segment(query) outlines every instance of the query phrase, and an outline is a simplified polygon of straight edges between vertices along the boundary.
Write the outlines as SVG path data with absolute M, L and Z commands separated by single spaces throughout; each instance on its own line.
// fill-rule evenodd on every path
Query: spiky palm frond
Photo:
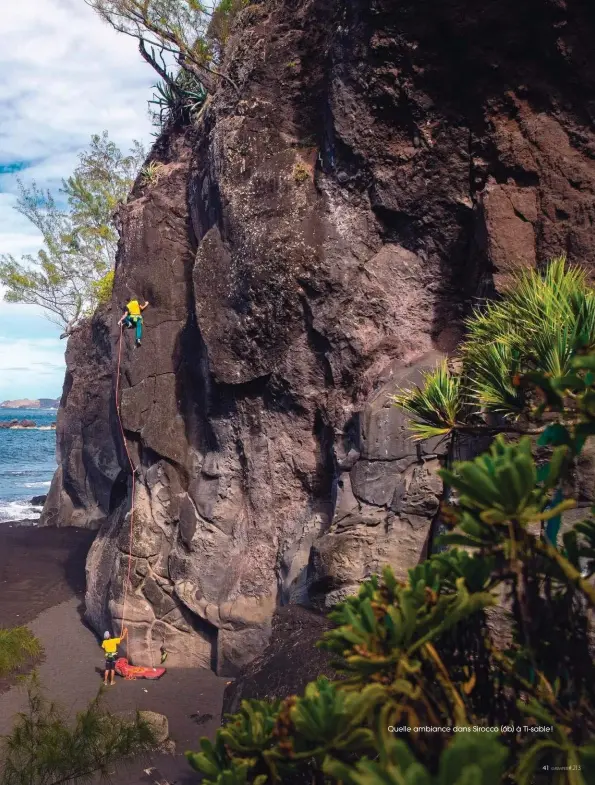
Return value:
M 496 340 L 518 348 L 523 338 L 518 334 L 515 321 L 511 320 L 509 310 L 506 302 L 489 303 L 481 310 L 475 310 L 466 323 L 467 333 L 465 342 L 461 349 L 463 357 L 471 355 L 476 347 L 481 347 Z
M 574 331 L 566 328 L 555 331 L 545 330 L 535 338 L 533 344 L 535 365 L 542 371 L 554 378 L 560 378 L 570 372 L 572 360 L 576 353 L 576 336 Z
M 557 330 L 567 328 L 573 331 L 580 320 L 582 333 L 586 328 L 589 334 L 586 339 L 595 340 L 595 322 L 593 318 L 594 294 L 588 285 L 586 273 L 580 268 L 567 265 L 565 258 L 560 256 L 549 264 L 543 273 L 534 271 L 526 272 L 517 277 L 513 288 L 506 294 L 505 303 L 506 309 L 517 333 L 525 336 L 528 343 L 545 329 Z
M 409 413 L 414 419 L 411 427 L 417 440 L 446 435 L 451 432 L 458 420 L 463 406 L 460 377 L 450 372 L 446 360 L 434 370 L 423 373 L 423 387 L 417 386 L 412 390 L 403 390 L 393 397 L 393 402 Z
M 572 322 L 568 325 L 574 331 L 574 341 L 576 349 L 580 351 L 592 350 L 595 346 L 595 293 L 590 289 L 586 289 L 572 294 L 570 299 L 573 316 Z
M 499 414 L 517 416 L 521 414 L 526 405 L 525 395 L 522 389 L 513 383 L 521 367 L 520 351 L 507 343 L 496 341 L 475 346 L 473 351 L 468 358 L 464 383 L 464 391 L 470 402 L 475 408 Z
M 532 270 L 523 272 L 516 276 L 512 288 L 506 292 L 505 298 L 509 311 L 519 316 L 519 324 L 524 323 L 534 329 L 545 320 L 549 323 L 569 320 L 571 316 L 570 297 L 584 286 L 584 276 L 578 268 L 566 267 L 566 260 L 562 257 L 553 261 L 541 272 Z
M 528 410 L 527 387 L 516 383 L 518 378 L 533 372 L 541 372 L 554 379 L 561 379 L 571 371 L 573 356 L 595 348 L 595 291 L 589 285 L 586 273 L 579 268 L 567 265 L 564 256 L 554 260 L 542 271 L 532 270 L 517 276 L 514 286 L 499 300 L 474 313 L 467 323 L 467 336 L 460 350 L 462 369 L 459 380 L 443 371 L 426 376 L 422 387 L 396 397 L 395 402 L 409 412 L 416 421 L 413 429 L 419 439 L 450 433 L 457 419 L 461 425 L 469 415 L 482 416 L 489 412 L 515 418 Z
M 483 312 L 474 314 L 468 322 L 468 337 L 461 351 L 464 371 L 469 381 L 466 387 L 467 393 L 476 406 L 495 412 L 514 415 L 520 413 L 527 404 L 523 390 L 513 383 L 514 377 L 529 370 L 540 370 L 554 377 L 560 377 L 569 372 L 572 356 L 578 351 L 595 346 L 595 295 L 588 285 L 586 273 L 579 268 L 567 266 L 564 256 L 552 261 L 543 272 L 529 271 L 518 276 L 513 287 L 501 301 L 489 304 Z
M 561 329 L 565 327 L 583 335 L 586 345 L 595 340 L 595 295 L 588 285 L 586 273 L 579 268 L 567 265 L 564 256 L 552 261 L 542 273 L 534 270 L 522 273 L 516 277 L 513 285 L 500 301 L 488 304 L 483 311 L 474 313 L 467 322 L 468 333 L 465 350 L 472 351 L 476 345 L 497 340 L 517 347 L 522 351 L 530 351 L 532 341 L 541 334 L 544 328 Z

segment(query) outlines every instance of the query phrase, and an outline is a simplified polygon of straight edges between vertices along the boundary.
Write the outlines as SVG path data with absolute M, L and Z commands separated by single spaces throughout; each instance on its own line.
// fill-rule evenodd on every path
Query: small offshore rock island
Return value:
M 39 398 L 41 399 L 29 399 L 7 400 L 0 403 L 0 408 L 13 409 L 57 409 L 60 404 L 60 399 Z

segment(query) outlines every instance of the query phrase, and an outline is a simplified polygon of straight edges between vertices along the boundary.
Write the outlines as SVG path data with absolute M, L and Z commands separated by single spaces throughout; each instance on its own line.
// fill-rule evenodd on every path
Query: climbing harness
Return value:
M 124 596 L 122 610 L 121 638 L 124 628 L 126 605 L 131 575 L 134 518 L 135 506 L 136 479 L 137 471 L 135 467 L 127 444 L 120 411 L 120 386 L 122 343 L 124 325 L 120 322 L 120 331 L 118 343 L 118 354 L 115 398 L 116 410 L 123 443 L 132 474 L 131 504 L 130 513 L 128 559 L 127 576 L 124 588 Z M 130 680 L 138 677 L 145 678 L 158 678 L 165 673 L 165 668 L 153 668 L 153 657 L 151 641 L 151 636 L 149 636 L 149 649 L 151 664 L 151 668 L 129 665 L 127 658 L 119 658 L 116 664 L 116 672 Z M 130 650 L 130 638 L 128 638 L 127 645 L 128 653 Z M 146 675 L 147 672 L 153 672 L 159 675 Z

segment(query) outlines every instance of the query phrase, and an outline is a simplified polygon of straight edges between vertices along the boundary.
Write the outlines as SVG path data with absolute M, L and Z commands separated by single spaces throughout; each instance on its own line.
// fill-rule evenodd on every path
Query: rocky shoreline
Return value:
M 0 421 L 0 429 L 21 430 L 56 430 L 56 421 L 48 425 L 38 425 L 35 420 L 27 419 L 20 420 L 16 419 L 11 419 L 13 420 Z

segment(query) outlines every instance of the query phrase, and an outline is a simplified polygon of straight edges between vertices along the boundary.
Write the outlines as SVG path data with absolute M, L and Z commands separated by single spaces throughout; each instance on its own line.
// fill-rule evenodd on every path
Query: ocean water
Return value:
M 0 409 L 0 420 L 27 419 L 34 420 L 39 428 L 34 429 L 18 430 L 0 429 L 0 522 L 39 518 L 41 507 L 35 507 L 30 504 L 31 497 L 48 493 L 53 474 L 56 468 L 56 432 L 49 426 L 56 420 L 57 412 L 52 410 Z

